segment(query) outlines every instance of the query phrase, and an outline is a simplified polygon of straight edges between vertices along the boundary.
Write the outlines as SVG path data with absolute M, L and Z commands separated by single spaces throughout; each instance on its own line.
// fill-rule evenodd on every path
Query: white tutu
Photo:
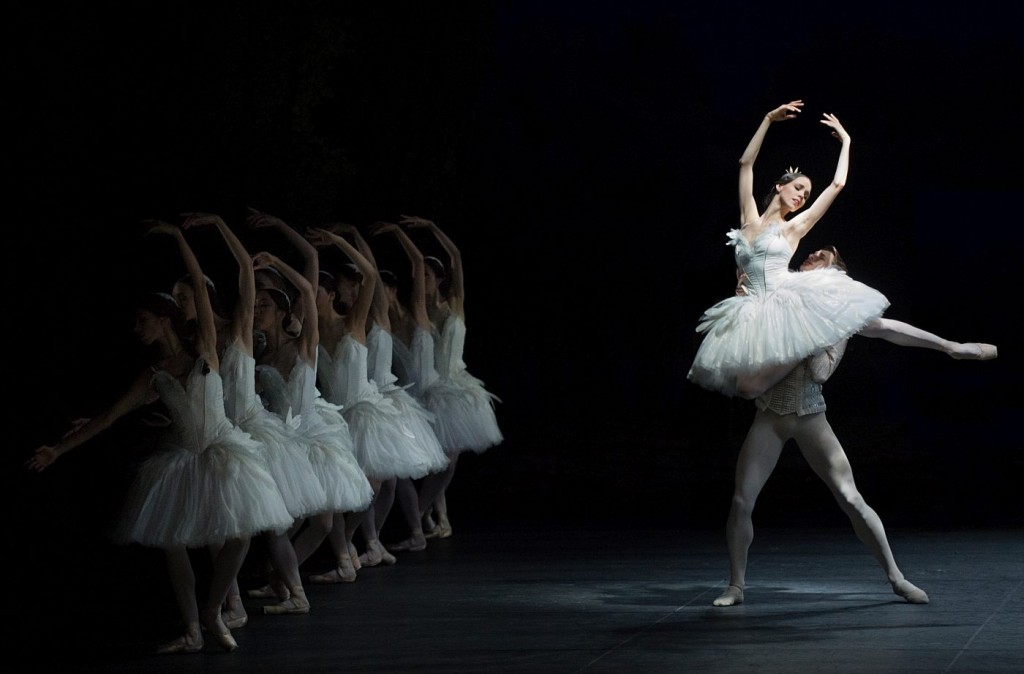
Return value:
M 430 472 L 433 463 L 412 450 L 416 446 L 417 438 L 406 422 L 406 418 L 389 397 L 384 396 L 368 377 L 368 348 L 346 334 L 336 345 L 333 357 L 322 346 L 318 358 L 318 381 L 327 400 L 342 407 L 342 414 L 349 426 L 357 461 L 367 475 L 380 480 L 396 478 L 419 478 Z
M 310 463 L 326 494 L 325 512 L 358 512 L 368 507 L 373 498 L 372 486 L 355 459 L 353 443 L 349 429 L 337 406 L 328 403 L 318 394 L 315 369 L 297 357 L 287 383 L 276 369 L 268 366 L 258 366 L 257 371 L 269 409 L 278 414 L 308 443 Z
M 225 408 L 229 417 L 260 444 L 259 451 L 265 465 L 277 484 L 290 514 L 297 519 L 304 518 L 312 514 L 325 511 L 327 503 L 326 493 L 310 462 L 310 445 L 298 433 L 295 427 L 289 425 L 280 417 L 264 407 L 255 390 L 255 360 L 233 343 L 225 349 L 221 362 L 221 369 L 225 393 Z
M 222 380 L 217 372 L 203 372 L 203 362 L 198 360 L 184 388 L 170 373 L 159 371 L 154 374 L 153 383 L 173 420 L 157 452 L 142 463 L 129 490 L 122 516 L 115 530 L 115 539 L 122 543 L 134 542 L 155 547 L 202 547 L 230 537 L 249 536 L 265 531 L 284 532 L 292 523 L 293 519 L 273 478 L 263 465 L 258 442 L 227 420 L 224 410 Z
M 871 320 L 880 316 L 890 304 L 884 295 L 864 284 L 852 279 L 842 270 L 833 268 L 802 272 L 791 271 L 788 266 L 792 251 L 777 225 L 765 230 L 750 247 L 737 230 L 730 231 L 730 244 L 737 246 L 736 259 L 747 275 L 747 295 L 729 297 L 704 312 L 696 330 L 705 334 L 687 378 L 704 388 L 732 396 L 736 394 L 736 377 L 785 363 L 796 363 L 860 331 Z
M 468 372 L 462 356 L 464 348 L 466 329 L 465 322 L 451 313 L 443 324 L 440 336 L 433 348 L 433 368 L 424 362 L 431 356 L 427 346 L 434 340 L 430 334 L 418 329 L 414 332 L 412 352 L 422 376 L 421 398 L 424 405 L 435 417 L 434 429 L 440 443 L 445 452 L 454 453 L 468 450 L 480 453 L 502 442 L 503 436 L 497 422 L 494 405 L 501 400 L 486 389 L 483 382 Z

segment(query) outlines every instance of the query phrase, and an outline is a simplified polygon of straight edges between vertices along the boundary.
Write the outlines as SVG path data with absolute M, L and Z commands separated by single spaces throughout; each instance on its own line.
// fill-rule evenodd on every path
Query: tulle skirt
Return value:
M 424 457 L 419 446 L 424 442 L 424 438 L 417 438 L 400 409 L 387 397 L 377 394 L 376 398 L 359 401 L 345 407 L 342 413 L 349 425 L 358 462 L 368 476 L 382 480 L 397 478 L 419 478 L 430 472 L 437 460 L 433 457 Z
M 261 410 L 241 424 L 242 428 L 260 443 L 262 457 L 268 470 L 278 486 L 290 514 L 297 519 L 325 511 L 327 507 L 327 496 L 310 460 L 311 447 L 294 429 L 268 410 Z
M 497 397 L 486 390 L 482 382 L 463 370 L 452 378 L 441 379 L 424 390 L 422 399 L 424 407 L 435 416 L 434 430 L 442 449 L 449 454 L 467 451 L 481 453 L 503 441 L 503 435 L 497 423 L 494 407 Z
M 355 458 L 353 441 L 347 424 L 341 414 L 332 409 L 323 411 L 318 408 L 314 410 L 316 420 L 303 420 L 299 432 L 310 444 L 310 461 L 326 493 L 326 510 L 334 512 L 359 512 L 369 507 L 373 498 L 372 488 L 366 475 Z
M 805 272 L 791 272 L 768 294 L 729 297 L 705 311 L 697 328 L 704 336 L 688 375 L 688 379 L 704 388 L 731 396 L 736 395 L 736 377 L 786 363 L 795 363 L 861 331 L 869 321 L 882 315 L 890 304 L 885 296 L 866 285 L 850 278 L 841 270 L 831 268 Z
M 202 451 L 197 453 L 180 446 L 165 444 L 142 463 L 129 490 L 123 512 L 114 531 L 115 541 L 163 548 L 181 546 L 196 548 L 205 546 L 233 537 L 250 536 L 266 531 L 283 532 L 294 522 L 277 484 L 263 462 L 257 441 L 233 426 Z

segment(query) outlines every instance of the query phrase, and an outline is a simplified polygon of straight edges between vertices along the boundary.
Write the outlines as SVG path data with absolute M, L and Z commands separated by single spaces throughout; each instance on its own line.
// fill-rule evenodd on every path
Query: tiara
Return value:
M 793 174 L 797 174 L 801 171 L 799 171 L 799 167 L 789 167 L 787 173 Z

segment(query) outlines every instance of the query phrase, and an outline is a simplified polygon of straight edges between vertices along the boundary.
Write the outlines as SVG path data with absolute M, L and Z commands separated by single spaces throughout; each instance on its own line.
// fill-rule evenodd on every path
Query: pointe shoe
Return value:
M 362 566 L 359 554 L 354 544 L 350 543 L 348 544 L 349 562 L 353 566 L 353 571 L 358 571 Z
M 257 589 L 248 591 L 247 596 L 254 598 L 276 598 L 282 601 L 287 600 L 290 595 L 288 588 L 281 577 L 280 573 L 273 569 L 268 572 L 268 583 Z
M 224 650 L 228 652 L 232 652 L 238 648 L 238 644 L 233 637 L 229 629 L 225 627 L 223 632 L 214 632 L 203 623 L 202 631 L 210 635 L 217 644 Z
M 910 604 L 928 604 L 930 601 L 927 593 L 914 585 L 905 579 L 892 584 L 893 592 L 902 597 Z
M 397 562 L 397 558 L 392 554 L 377 540 L 368 544 L 366 552 L 360 555 L 359 559 L 362 566 L 373 567 L 381 564 L 392 565 Z
M 404 540 L 389 545 L 389 549 L 395 551 L 424 551 L 427 545 L 425 537 L 418 539 L 411 537 Z
M 353 582 L 357 579 L 354 571 L 347 571 L 340 566 L 328 572 L 321 574 L 310 574 L 309 579 L 310 583 L 317 584 L 334 584 L 346 582 Z
M 238 648 L 238 645 L 229 630 L 222 633 L 214 633 L 210 632 L 210 634 L 216 643 L 224 650 L 228 652 L 232 652 Z
M 270 585 L 265 585 L 259 588 L 248 590 L 246 595 L 251 598 L 280 598 Z
M 446 524 L 440 524 L 430 532 L 425 534 L 425 538 L 430 539 L 441 539 L 450 538 L 453 532 L 451 526 Z
M 961 346 L 969 348 L 961 352 L 955 352 L 950 355 L 955 359 L 978 360 L 989 360 L 997 358 L 998 354 L 998 350 L 995 345 L 980 343 L 969 343 Z
M 310 610 L 310 605 L 305 596 L 298 596 L 294 595 L 290 598 L 280 603 L 263 607 L 263 611 L 265 615 L 291 615 L 308 614 Z
M 229 612 L 222 612 L 222 620 L 228 629 L 238 629 L 246 626 L 248 621 L 248 617 L 246 613 L 236 614 Z
M 204 644 L 201 634 L 197 639 L 191 640 L 186 636 L 182 636 L 158 646 L 156 650 L 156 654 L 170 654 L 193 653 L 199 652 L 204 648 Z

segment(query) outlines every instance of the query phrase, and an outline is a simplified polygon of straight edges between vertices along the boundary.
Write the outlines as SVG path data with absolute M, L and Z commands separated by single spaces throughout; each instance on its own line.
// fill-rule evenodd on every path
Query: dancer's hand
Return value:
M 828 113 L 824 113 L 821 123 L 832 128 L 832 135 L 845 143 L 850 141 L 850 137 L 835 115 Z
M 194 226 L 211 225 L 221 225 L 225 223 L 219 215 L 208 213 L 183 213 L 184 220 L 181 227 L 186 230 Z
M 334 240 L 332 237 L 337 236 L 321 228 L 308 228 L 304 237 L 315 246 L 329 246 L 334 245 Z
M 261 252 L 253 255 L 253 265 L 255 270 L 274 268 L 277 262 L 277 258 L 271 254 L 266 252 Z
M 801 109 L 804 104 L 802 100 L 795 100 L 782 105 L 768 113 L 767 117 L 770 122 L 777 122 L 795 118 L 801 111 Z
M 247 224 L 254 228 L 277 227 L 283 227 L 287 225 L 279 218 L 259 211 L 250 207 L 247 210 L 249 214 L 246 218 Z
M 735 289 L 735 294 L 738 296 L 745 296 L 748 294 L 746 286 L 744 284 L 748 279 L 747 274 L 744 272 L 738 274 L 737 279 L 737 283 Z
M 386 233 L 393 232 L 399 229 L 397 224 L 381 221 L 379 221 L 370 226 L 369 233 L 373 236 L 375 236 Z
M 407 225 L 411 228 L 433 227 L 435 223 L 433 221 L 417 216 L 412 216 L 402 215 L 399 223 Z
M 59 456 L 55 447 L 43 445 L 36 449 L 33 455 L 24 464 L 27 469 L 32 470 L 36 472 L 40 472 L 57 460 Z

